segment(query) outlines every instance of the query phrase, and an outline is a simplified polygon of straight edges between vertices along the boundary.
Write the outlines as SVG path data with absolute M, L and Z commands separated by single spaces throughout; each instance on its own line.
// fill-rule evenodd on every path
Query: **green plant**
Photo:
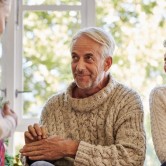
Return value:
M 20 160 L 19 154 L 15 155 L 15 157 L 13 157 L 7 154 L 5 154 L 5 166 L 22 166 L 22 164 Z
M 15 159 L 11 156 L 7 154 L 5 154 L 5 166 L 13 166 L 13 159 Z
M 17 154 L 14 158 L 13 162 L 13 166 L 22 166 L 22 163 L 21 163 L 19 154 Z

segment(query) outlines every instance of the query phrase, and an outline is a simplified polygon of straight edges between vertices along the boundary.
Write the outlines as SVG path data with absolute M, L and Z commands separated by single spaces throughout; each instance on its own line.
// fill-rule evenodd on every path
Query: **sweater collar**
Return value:
M 67 100 L 70 104 L 73 109 L 80 112 L 86 112 L 92 110 L 96 108 L 100 105 L 107 99 L 109 95 L 112 91 L 117 85 L 117 83 L 110 74 L 109 77 L 110 78 L 108 83 L 107 86 L 102 89 L 98 92 L 91 96 L 81 99 L 73 98 L 72 95 L 72 89 L 77 85 L 74 82 L 69 86 L 66 92 L 66 98 Z

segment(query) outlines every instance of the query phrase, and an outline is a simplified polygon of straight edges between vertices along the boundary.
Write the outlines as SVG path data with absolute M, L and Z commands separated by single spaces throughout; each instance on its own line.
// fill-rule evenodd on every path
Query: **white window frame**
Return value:
M 49 10 L 56 11 L 66 11 L 73 10 L 80 11 L 81 13 L 81 28 L 92 26 L 95 26 L 95 0 L 79 0 L 81 1 L 81 5 L 80 6 L 74 5 L 64 5 L 60 6 L 54 5 L 35 5 L 31 6 L 22 4 L 22 0 L 14 0 L 12 4 L 12 8 L 6 29 L 6 31 L 3 42 L 3 54 L 5 55 L 2 59 L 4 62 L 2 66 L 2 85 L 1 89 L 6 89 L 6 98 L 10 101 L 11 105 L 10 103 L 11 108 L 15 110 L 18 116 L 18 125 L 16 129 L 16 132 L 23 132 L 27 130 L 27 126 L 31 124 L 37 123 L 39 120 L 38 118 L 34 118 L 26 119 L 23 118 L 23 100 L 22 95 L 21 93 L 16 96 L 16 90 L 23 91 L 23 82 L 22 59 L 22 41 L 23 27 L 22 23 L 23 23 L 22 19 L 23 19 L 22 13 L 27 10 L 32 11 L 45 11 Z M 13 156 L 14 152 L 13 146 L 14 140 L 14 136 L 9 139 L 8 154 Z

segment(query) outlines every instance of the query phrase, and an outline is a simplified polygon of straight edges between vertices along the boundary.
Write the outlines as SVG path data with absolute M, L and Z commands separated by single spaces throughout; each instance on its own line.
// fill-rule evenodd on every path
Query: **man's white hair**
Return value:
M 71 51 L 74 44 L 78 38 L 84 35 L 87 36 L 96 42 L 100 44 L 101 44 L 102 48 L 102 55 L 105 57 L 111 56 L 112 58 L 115 48 L 115 42 L 113 36 L 109 33 L 108 33 L 102 29 L 97 27 L 87 27 L 89 28 L 85 28 L 78 31 L 74 36 L 71 43 Z

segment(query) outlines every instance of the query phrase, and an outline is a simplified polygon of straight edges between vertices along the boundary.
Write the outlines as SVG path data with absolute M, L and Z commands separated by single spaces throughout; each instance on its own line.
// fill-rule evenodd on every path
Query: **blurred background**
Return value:
M 8 148 L 8 154 L 13 156 L 18 154 L 18 150 L 23 146 L 24 142 L 23 133 L 26 129 L 28 124 L 32 124 L 39 121 L 40 114 L 43 106 L 50 96 L 64 89 L 72 80 L 70 65 L 71 58 L 70 51 L 70 42 L 73 35 L 81 28 L 91 26 L 96 26 L 101 27 L 113 35 L 116 42 L 116 50 L 113 59 L 113 65 L 110 71 L 115 78 L 121 82 L 135 89 L 140 95 L 143 101 L 145 114 L 144 118 L 144 122 L 147 139 L 147 150 L 145 166 L 155 166 L 160 165 L 157 157 L 155 153 L 152 141 L 150 125 L 149 104 L 149 97 L 150 91 L 156 86 L 166 83 L 166 77 L 163 70 L 164 54 L 166 50 L 163 46 L 163 41 L 166 40 L 166 0 L 159 0 L 93 0 L 17 0 L 13 2 L 11 15 L 7 24 L 7 29 L 0 45 L 0 69 L 1 95 L 11 101 L 11 106 L 17 113 L 19 117 L 19 124 L 13 137 L 9 139 Z M 1 90 L 7 90 L 6 94 Z

